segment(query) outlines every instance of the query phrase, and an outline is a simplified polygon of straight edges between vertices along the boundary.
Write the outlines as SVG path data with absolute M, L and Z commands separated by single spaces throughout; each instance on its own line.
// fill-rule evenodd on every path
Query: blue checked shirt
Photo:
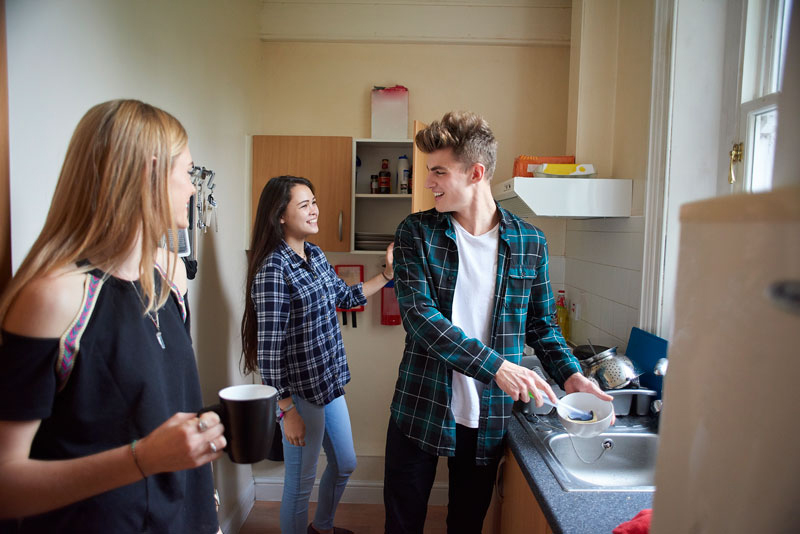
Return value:
M 251 294 L 256 308 L 258 327 L 258 358 L 262 382 L 277 388 L 279 400 L 295 394 L 312 403 L 321 406 L 344 394 L 344 386 L 351 380 L 336 312 L 336 306 L 347 309 L 367 303 L 360 283 L 350 287 L 338 277 L 318 246 L 305 242 L 306 263 L 283 240 L 275 251 L 267 257 L 254 279 Z
M 451 323 L 453 298 L 458 270 L 458 254 L 455 235 L 450 216 L 434 209 L 408 216 L 398 228 L 395 237 L 394 259 L 395 285 L 403 323 L 407 333 L 406 344 L 391 407 L 392 417 L 400 429 L 424 451 L 441 456 L 455 455 L 456 425 L 450 406 L 452 391 L 452 371 L 456 370 L 488 385 L 481 395 L 476 462 L 482 466 L 499 455 L 514 401 L 498 387 L 493 379 L 503 360 L 520 363 L 525 342 L 533 347 L 549 375 L 562 385 L 567 378 L 580 370 L 580 363 L 570 352 L 555 321 L 556 309 L 548 273 L 548 256 L 545 236 L 540 230 L 498 206 L 500 216 L 498 270 L 496 276 L 495 302 L 489 347 L 467 335 Z

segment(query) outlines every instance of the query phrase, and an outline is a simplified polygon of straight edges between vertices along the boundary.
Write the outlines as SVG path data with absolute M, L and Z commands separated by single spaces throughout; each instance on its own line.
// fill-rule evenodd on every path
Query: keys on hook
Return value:
M 215 232 L 218 232 L 218 222 L 216 210 L 217 206 L 217 202 L 214 198 L 212 193 L 209 193 L 207 200 L 207 204 L 206 219 L 204 227 L 211 226 L 212 222 L 213 222 Z
M 193 166 L 189 172 L 191 179 L 193 185 L 197 186 L 201 179 L 203 169 L 197 166 Z
M 189 171 L 192 183 L 196 189 L 197 228 L 202 230 L 205 234 L 209 226 L 213 225 L 215 232 L 218 232 L 217 208 L 218 204 L 213 195 L 213 191 L 216 186 L 214 183 L 215 172 L 204 167 L 194 166 Z

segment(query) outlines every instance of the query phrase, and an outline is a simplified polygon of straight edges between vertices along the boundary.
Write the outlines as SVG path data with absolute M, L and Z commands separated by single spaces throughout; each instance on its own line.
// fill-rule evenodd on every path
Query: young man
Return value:
M 448 533 L 480 533 L 489 503 L 513 401 L 527 401 L 531 393 L 541 407 L 541 391 L 555 401 L 551 387 L 535 373 L 518 365 L 525 343 L 533 347 L 548 372 L 568 392 L 589 391 L 608 401 L 612 399 L 581 374 L 579 362 L 571 354 L 554 320 L 555 305 L 549 281 L 546 239 L 540 230 L 499 207 L 492 197 L 490 184 L 496 161 L 497 143 L 486 121 L 472 113 L 449 113 L 416 135 L 417 148 L 428 154 L 428 175 L 424 186 L 434 191 L 435 209 L 408 216 L 399 227 L 395 236 L 394 263 L 396 290 L 407 338 L 393 400 L 387 437 L 384 494 L 387 533 L 422 533 L 428 502 L 439 456 L 448 456 L 449 477 Z

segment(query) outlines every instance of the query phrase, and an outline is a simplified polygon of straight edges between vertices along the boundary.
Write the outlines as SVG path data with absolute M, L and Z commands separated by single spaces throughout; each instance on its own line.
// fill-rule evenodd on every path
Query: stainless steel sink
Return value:
M 652 427 L 644 418 L 618 418 L 617 423 L 606 432 L 594 438 L 575 438 L 567 434 L 556 418 L 516 414 L 531 437 L 533 444 L 540 453 L 564 491 L 629 491 L 654 492 L 654 474 L 659 438 Z

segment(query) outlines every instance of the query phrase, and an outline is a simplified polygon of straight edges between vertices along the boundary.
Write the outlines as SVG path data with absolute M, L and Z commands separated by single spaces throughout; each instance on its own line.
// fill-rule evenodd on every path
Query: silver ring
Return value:
M 201 419 L 199 419 L 197 425 L 198 432 L 202 433 L 203 432 L 208 428 L 207 424 Z
M 217 448 L 216 444 L 212 441 L 209 441 L 209 445 L 213 453 L 216 453 L 218 449 Z

